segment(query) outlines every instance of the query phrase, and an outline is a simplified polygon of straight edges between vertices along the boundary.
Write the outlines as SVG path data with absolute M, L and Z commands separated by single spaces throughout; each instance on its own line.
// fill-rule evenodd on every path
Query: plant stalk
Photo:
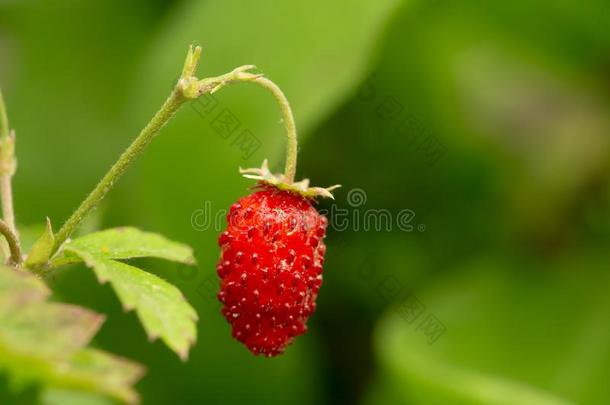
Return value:
M 231 83 L 242 81 L 247 82 L 253 82 L 268 90 L 273 94 L 281 109 L 288 139 L 286 164 L 284 177 L 286 182 L 293 183 L 296 170 L 297 146 L 297 137 L 296 128 L 291 108 L 285 96 L 276 84 L 260 75 L 247 72 L 255 66 L 249 65 L 239 67 L 228 73 L 220 76 L 199 80 L 194 75 L 197 68 L 202 48 L 190 46 L 180 80 L 164 104 L 129 147 L 123 153 L 116 162 L 55 235 L 52 253 L 57 252 L 62 245 L 70 236 L 86 216 L 104 197 L 132 163 L 142 152 L 160 130 L 173 116 L 180 107 L 187 101 L 197 98 L 206 93 L 213 93 Z
M 55 235 L 54 246 L 52 251 L 56 252 L 69 237 L 85 217 L 105 196 L 111 189 L 119 178 L 123 175 L 130 165 L 143 151 L 163 126 L 168 122 L 183 103 L 187 101 L 178 87 L 176 87 L 159 110 L 127 149 L 123 152 L 119 158 L 91 192 L 63 225 Z
M 17 256 L 14 253 L 14 245 L 19 250 L 19 237 L 15 222 L 13 203 L 12 182 L 12 178 L 16 170 L 16 160 L 14 155 L 15 143 L 15 138 L 14 131 L 11 132 L 2 92 L 0 90 L 0 200 L 2 207 L 2 216 L 4 221 L 3 225 L 7 227 L 15 241 L 10 241 L 7 233 L 2 232 L 5 236 L 9 245 L 8 252 L 5 252 L 5 256 L 11 256 L 13 261 L 18 257 L 18 261 L 13 263 L 17 266 L 21 264 L 21 255 L 19 251 Z
M 8 264 L 16 267 L 20 267 L 23 260 L 22 257 L 20 245 L 19 240 L 17 236 L 13 231 L 11 227 L 4 220 L 0 220 L 0 233 L 5 237 L 8 244 L 9 249 L 10 253 Z
M 297 132 L 294 117 L 289 103 L 285 95 L 279 87 L 272 81 L 264 77 L 260 77 L 252 81 L 271 92 L 276 100 L 281 110 L 287 137 L 285 170 L 284 173 L 284 181 L 289 184 L 293 183 L 296 172 L 298 147 L 297 138 Z
M 1 89 L 0 90 L 0 137 L 4 138 L 9 136 L 9 122 L 4 100 Z
M 11 230 L 17 235 L 18 233 L 16 228 L 13 204 L 12 181 L 12 174 L 2 174 L 0 177 L 0 198 L 2 206 L 3 218 Z
M 246 65 L 235 69 L 231 72 L 221 76 L 205 79 L 189 84 L 186 93 L 198 96 L 208 92 L 214 93 L 225 86 L 237 82 L 249 82 L 257 84 L 272 93 L 281 111 L 287 138 L 286 151 L 286 158 L 284 176 L 284 181 L 289 184 L 293 183 L 296 172 L 298 147 L 297 136 L 297 132 L 293 113 L 287 98 L 280 88 L 275 83 L 259 74 L 254 74 L 246 72 L 256 66 L 251 65 Z

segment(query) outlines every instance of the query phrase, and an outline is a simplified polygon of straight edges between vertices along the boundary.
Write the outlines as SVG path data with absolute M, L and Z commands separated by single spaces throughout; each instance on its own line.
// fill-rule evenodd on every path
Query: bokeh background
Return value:
M 109 286 L 100 286 L 84 267 L 73 267 L 52 280 L 56 299 L 83 305 L 109 315 L 94 344 L 145 364 L 149 372 L 137 387 L 145 404 L 610 404 L 610 170 L 610 6 L 606 0 L 568 1 L 308 1 L 160 0 L 148 1 L 0 0 L 0 81 L 18 141 L 19 168 L 15 180 L 17 219 L 27 229 L 35 229 L 48 215 L 57 228 L 161 104 L 178 76 L 189 43 L 204 46 L 200 77 L 217 75 L 244 64 L 253 64 L 284 89 L 293 106 L 300 135 L 299 177 L 308 177 L 317 185 L 343 184 L 334 202 L 322 201 L 319 207 L 332 213 L 347 210 L 348 225 L 330 230 L 323 286 L 310 330 L 277 359 L 256 358 L 234 340 L 214 298 L 218 229 L 191 223 L 194 212 L 222 212 L 252 185 L 237 174 L 237 166 L 254 167 L 267 156 L 274 168 L 282 168 L 284 141 L 277 108 L 270 96 L 253 85 L 234 85 L 216 94 L 212 104 L 185 106 L 99 208 L 87 227 L 133 225 L 193 245 L 200 264 L 195 270 L 151 260 L 145 267 L 178 285 L 200 314 L 199 339 L 185 364 L 159 342 L 149 344 L 133 313 L 123 313 Z M 213 121 L 222 113 L 234 118 L 233 132 L 220 131 Z M 379 220 L 392 219 L 391 226 L 363 226 L 366 212 Z M 244 145 L 243 131 L 258 147 Z

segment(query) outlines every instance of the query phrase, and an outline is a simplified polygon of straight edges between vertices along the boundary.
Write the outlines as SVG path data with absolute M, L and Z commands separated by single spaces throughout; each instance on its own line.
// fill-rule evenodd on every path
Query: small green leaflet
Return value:
M 44 232 L 34 243 L 30 252 L 29 253 L 25 263 L 27 267 L 31 268 L 45 264 L 49 259 L 52 253 L 54 242 L 54 237 L 50 220 L 51 219 L 47 218 L 46 226 Z
M 193 265 L 195 261 L 192 248 L 187 245 L 172 241 L 161 235 L 142 231 L 132 227 L 121 227 L 95 232 L 76 239 L 67 243 L 63 252 L 53 259 L 52 267 L 78 262 L 83 259 L 70 249 L 75 249 L 89 253 L 101 258 L 116 259 L 124 259 L 148 257 L 158 258 Z
M 53 260 L 54 266 L 82 261 L 92 269 L 101 283 L 109 282 L 115 291 L 125 310 L 134 310 L 151 340 L 159 338 L 184 360 L 188 357 L 188 350 L 196 340 L 197 332 L 196 324 L 197 318 L 196 312 L 177 288 L 159 277 L 128 264 L 116 260 L 144 257 L 155 257 L 190 264 L 195 262 L 191 248 L 185 245 L 170 240 L 160 235 L 140 231 L 134 228 L 117 228 L 87 235 L 66 244 L 61 254 Z
M 92 338 L 103 322 L 103 316 L 81 307 L 46 301 L 49 291 L 41 281 L 29 273 L 22 272 L 0 265 L 0 372 L 8 374 L 11 389 L 19 389 L 33 383 L 39 384 L 46 389 L 59 389 L 98 394 L 127 403 L 138 403 L 138 397 L 132 386 L 143 375 L 143 368 L 137 364 L 100 351 L 86 348 Z

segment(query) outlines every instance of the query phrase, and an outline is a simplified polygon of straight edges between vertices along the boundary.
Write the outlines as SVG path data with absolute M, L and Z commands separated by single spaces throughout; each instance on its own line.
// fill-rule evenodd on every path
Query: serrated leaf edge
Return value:
M 96 258 L 94 254 L 77 249 L 73 247 L 67 247 L 66 250 L 78 255 L 89 268 L 92 269 L 95 276 L 101 284 L 105 284 L 109 282 L 109 280 L 99 276 L 95 270 L 95 266 L 101 264 L 103 265 L 103 260 L 115 261 L 120 263 L 120 261 L 107 258 Z M 187 361 L 189 354 L 189 350 L 193 347 L 197 340 L 196 335 L 194 339 L 187 338 L 187 347 L 183 349 L 172 347 L 169 343 L 162 339 L 169 349 L 177 353 L 182 361 Z M 125 312 L 135 312 L 146 334 L 149 341 L 153 342 L 159 339 L 159 335 L 148 331 L 145 327 L 139 315 L 133 306 L 124 305 L 121 301 L 121 306 Z M 159 277 L 151 273 L 133 266 L 131 266 L 152 276 L 156 277 L 177 289 L 180 294 L 180 298 L 186 302 L 192 310 L 192 314 L 189 318 L 194 322 L 198 322 L 199 318 L 197 313 L 187 300 L 183 293 L 176 287 Z

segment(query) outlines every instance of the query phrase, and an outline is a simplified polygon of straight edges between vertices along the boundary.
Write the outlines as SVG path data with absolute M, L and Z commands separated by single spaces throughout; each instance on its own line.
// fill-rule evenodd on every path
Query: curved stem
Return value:
M 177 87 L 171 94 L 160 109 L 132 143 L 121 155 L 116 162 L 60 229 L 55 236 L 53 252 L 56 252 L 72 233 L 85 217 L 105 196 L 110 190 L 114 184 L 125 172 L 130 165 L 141 153 L 163 126 L 168 122 L 183 103 L 187 100 Z
M 264 77 L 259 77 L 252 81 L 252 82 L 257 84 L 270 91 L 273 95 L 281 109 L 287 137 L 285 170 L 284 173 L 284 181 L 290 184 L 294 182 L 296 171 L 298 147 L 297 136 L 297 132 L 293 114 L 289 103 L 286 97 L 280 88 L 272 81 Z
M 296 171 L 298 147 L 297 138 L 297 132 L 293 113 L 289 103 L 285 95 L 279 87 L 275 83 L 259 74 L 250 73 L 247 71 L 256 67 L 252 65 L 247 65 L 236 68 L 232 72 L 216 77 L 203 79 L 199 81 L 188 83 L 185 91 L 190 97 L 195 98 L 202 94 L 209 92 L 213 93 L 230 84 L 238 82 L 249 82 L 257 84 L 272 93 L 278 104 L 281 110 L 287 138 L 286 153 L 286 159 L 284 175 L 284 181 L 289 184 L 294 182 Z
M 11 265 L 19 267 L 22 262 L 22 256 L 19 241 L 17 236 L 12 229 L 5 221 L 0 219 L 0 233 L 5 237 L 9 247 L 10 252 L 9 263 Z

